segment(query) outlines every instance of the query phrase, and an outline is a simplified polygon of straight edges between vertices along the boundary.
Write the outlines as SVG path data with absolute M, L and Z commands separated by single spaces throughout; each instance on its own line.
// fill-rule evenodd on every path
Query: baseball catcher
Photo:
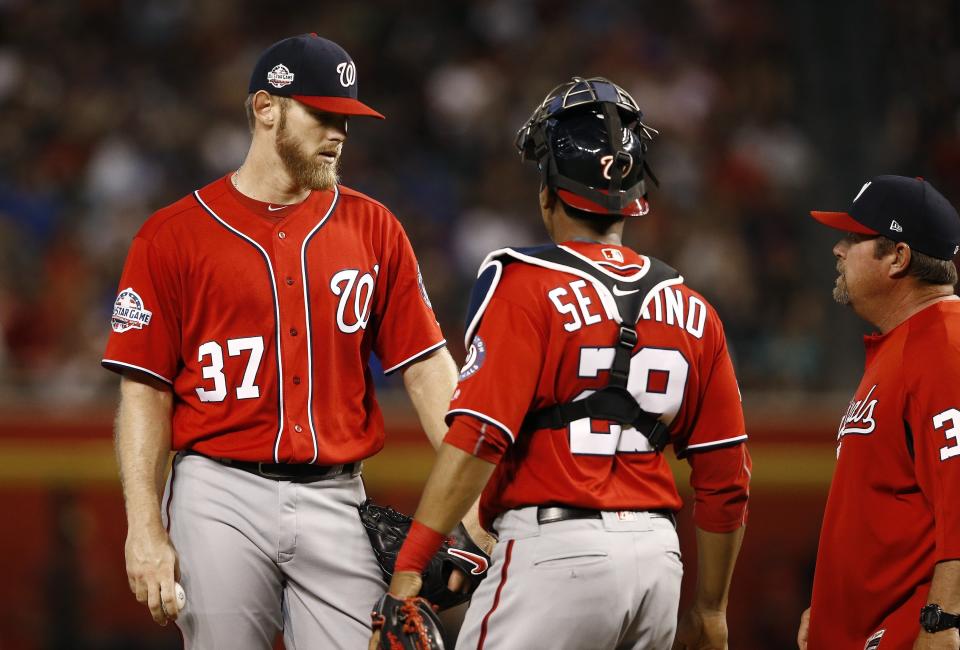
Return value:
M 605 78 L 575 78 L 552 89 L 519 131 L 516 143 L 522 159 L 538 164 L 540 216 L 554 245 L 493 250 L 481 266 L 470 302 L 464 344 L 469 352 L 445 420 L 449 427 L 394 566 L 388 594 L 394 599 L 423 595 L 422 583 L 452 530 L 480 495 L 480 525 L 498 535 L 489 573 L 473 595 L 457 639 L 458 648 L 513 648 L 671 650 L 728 647 L 725 606 L 746 517 L 750 463 L 740 398 L 719 315 L 671 266 L 622 244 L 625 220 L 649 213 L 646 153 L 655 135 L 630 93 Z M 696 601 L 676 626 L 682 568 L 674 516 L 682 504 L 665 452 L 690 460 L 700 561 Z

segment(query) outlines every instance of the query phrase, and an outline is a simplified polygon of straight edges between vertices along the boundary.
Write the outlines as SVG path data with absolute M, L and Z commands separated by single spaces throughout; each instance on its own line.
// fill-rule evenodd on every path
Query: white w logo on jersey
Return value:
M 334 294 L 340 297 L 336 316 L 338 328 L 344 333 L 351 334 L 366 328 L 370 315 L 370 307 L 375 285 L 374 275 L 378 275 L 379 265 L 374 265 L 373 274 L 369 273 L 360 274 L 358 269 L 344 269 L 334 274 L 330 282 L 330 288 Z M 348 307 L 352 299 L 352 324 L 346 322 Z

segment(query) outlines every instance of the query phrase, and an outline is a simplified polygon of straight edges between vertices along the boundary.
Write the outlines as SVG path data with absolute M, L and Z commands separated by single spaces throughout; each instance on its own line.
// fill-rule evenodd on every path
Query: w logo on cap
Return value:
M 903 227 L 895 220 L 893 220 L 890 225 L 890 230 L 896 232 L 900 233 L 903 232 Z
M 343 87 L 348 87 L 354 85 L 356 81 L 356 69 L 355 64 L 351 61 L 339 63 L 336 69 L 340 76 L 340 82 Z

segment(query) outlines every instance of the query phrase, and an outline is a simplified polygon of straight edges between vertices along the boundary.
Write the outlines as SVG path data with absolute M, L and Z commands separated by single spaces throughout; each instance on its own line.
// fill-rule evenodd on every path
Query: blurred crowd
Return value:
M 438 317 L 458 359 L 468 293 L 479 262 L 492 248 L 543 242 L 536 200 L 537 172 L 520 164 L 512 143 L 516 130 L 550 88 L 573 75 L 605 75 L 635 94 L 649 124 L 660 131 L 649 158 L 661 184 L 651 192 L 652 214 L 628 224 L 627 243 L 672 264 L 718 308 L 725 325 L 744 394 L 768 390 L 796 394 L 851 388 L 860 356 L 857 321 L 829 301 L 833 279 L 832 240 L 805 216 L 809 209 L 844 209 L 866 178 L 882 172 L 924 176 L 955 202 L 960 201 L 960 11 L 954 1 L 902 3 L 893 0 L 791 3 L 754 0 L 617 1 L 465 0 L 458 2 L 231 2 L 227 0 L 0 0 L 0 401 L 85 404 L 111 398 L 115 379 L 98 367 L 125 253 L 133 235 L 151 212 L 240 165 L 250 139 L 242 107 L 252 63 L 263 48 L 286 36 L 313 30 L 342 44 L 357 62 L 360 98 L 386 115 L 388 121 L 352 120 L 341 172 L 343 182 L 385 203 L 401 218 L 413 242 Z

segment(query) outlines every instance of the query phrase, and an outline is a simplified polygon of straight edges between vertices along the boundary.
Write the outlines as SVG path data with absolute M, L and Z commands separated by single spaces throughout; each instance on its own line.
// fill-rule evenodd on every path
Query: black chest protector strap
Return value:
M 669 441 L 668 427 L 659 420 L 659 415 L 642 410 L 636 399 L 628 390 L 628 379 L 633 351 L 638 342 L 637 325 L 641 310 L 649 295 L 680 277 L 677 271 L 660 261 L 649 257 L 652 266 L 641 278 L 631 281 L 608 275 L 583 259 L 560 248 L 551 248 L 534 255 L 543 260 L 575 269 L 592 277 L 605 288 L 615 302 L 621 322 L 607 386 L 582 399 L 537 410 L 527 415 L 522 426 L 525 431 L 562 428 L 575 421 L 585 418 L 604 420 L 632 427 L 645 436 L 656 451 L 661 451 Z

